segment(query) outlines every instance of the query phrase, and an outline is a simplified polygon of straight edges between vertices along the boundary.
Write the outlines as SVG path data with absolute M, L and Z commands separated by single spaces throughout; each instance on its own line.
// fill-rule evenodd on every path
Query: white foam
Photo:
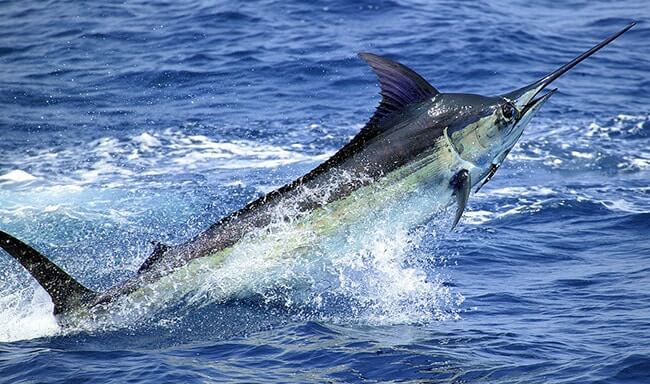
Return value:
M 557 191 L 551 188 L 543 186 L 528 186 L 526 187 L 509 187 L 495 188 L 490 190 L 490 195 L 494 195 L 508 197 L 513 197 L 538 196 L 549 196 L 554 195 L 558 193 Z
M 19 290 L 12 291 L 8 289 L 0 297 L 0 337 L 0 342 L 9 342 L 51 336 L 58 334 L 61 330 L 53 314 L 53 304 L 45 291 L 41 287 L 35 288 L 33 286 Z
M 573 157 L 585 159 L 590 159 L 594 158 L 594 154 L 590 153 L 580 152 L 575 150 L 570 152 Z
M 509 157 L 509 161 L 541 163 L 546 167 L 552 169 L 572 168 L 583 170 L 596 169 L 600 170 L 604 164 L 610 164 L 612 159 L 621 158 L 617 168 L 626 171 L 643 171 L 648 169 L 648 161 L 650 154 L 647 149 L 649 144 L 647 138 L 636 136 L 646 127 L 650 119 L 650 115 L 630 115 L 622 114 L 604 121 L 567 120 L 556 120 L 552 121 L 540 119 L 533 122 L 522 138 L 521 145 L 516 146 Z M 636 141 L 631 146 L 630 140 Z
M 618 199 L 614 200 L 606 200 L 601 202 L 604 206 L 611 210 L 629 213 L 646 213 L 649 211 L 642 208 L 635 205 L 635 204 L 624 199 Z
M 145 132 L 135 137 L 134 136 L 134 141 L 138 142 L 142 144 L 141 148 L 145 149 L 151 147 L 158 147 L 162 145 L 161 141 L 157 138 L 151 134 L 147 133 L 149 132 Z
M 14 170 L 0 176 L 0 181 L 21 182 L 36 180 L 36 177 L 24 171 L 20 170 Z
M 618 164 L 618 169 L 631 170 L 645 170 L 650 169 L 650 153 L 646 153 L 639 151 L 638 155 L 632 156 L 628 156 L 622 157 L 625 161 Z
M 478 210 L 474 211 L 470 210 L 466 210 L 463 214 L 463 222 L 467 224 L 476 225 L 480 225 L 488 222 L 495 217 L 496 213 L 491 211 Z
M 83 144 L 55 150 L 49 149 L 30 153 L 18 152 L 10 156 L 16 166 L 27 165 L 33 170 L 33 175 L 19 169 L 0 176 L 0 181 L 23 182 L 38 179 L 49 185 L 75 185 L 79 186 L 98 185 L 116 187 L 127 185 L 133 186 L 139 183 L 150 183 L 149 179 L 143 180 L 143 176 L 158 176 L 165 177 L 190 171 L 207 173 L 219 169 L 237 170 L 242 169 L 264 169 L 280 167 L 302 162 L 319 162 L 330 156 L 334 152 L 330 151 L 315 155 L 305 153 L 305 146 L 299 142 L 280 146 L 249 140 L 222 140 L 199 134 L 187 134 L 179 130 L 168 129 L 161 132 L 143 132 L 127 137 L 103 137 Z

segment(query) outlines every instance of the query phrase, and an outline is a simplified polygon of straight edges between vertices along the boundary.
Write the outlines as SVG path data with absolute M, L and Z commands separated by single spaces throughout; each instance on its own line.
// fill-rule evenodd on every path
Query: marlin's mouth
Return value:
M 519 116 L 518 123 L 523 120 L 528 116 L 532 116 L 559 88 L 555 88 L 548 92 L 543 95 L 532 100 L 525 105 L 521 111 Z
M 636 23 L 632 22 L 620 31 L 612 35 L 566 64 L 535 82 L 529 85 L 504 95 L 503 96 L 514 104 L 520 113 L 520 120 L 525 119 L 527 115 L 536 110 L 557 90 L 555 89 L 538 98 L 536 96 L 558 78 L 570 70 L 578 64 L 598 51 L 607 45 L 634 26 Z

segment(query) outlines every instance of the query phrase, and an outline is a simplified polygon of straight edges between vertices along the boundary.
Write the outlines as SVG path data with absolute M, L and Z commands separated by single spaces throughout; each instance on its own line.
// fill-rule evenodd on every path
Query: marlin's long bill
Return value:
M 564 65 L 535 82 L 529 85 L 504 95 L 508 99 L 513 100 L 518 108 L 522 108 L 523 107 L 540 92 L 558 78 L 567 72 L 581 62 L 609 44 L 623 34 L 636 25 L 636 22 L 632 22 L 626 26 L 626 27 L 610 36 Z
M 505 141 L 507 144 L 501 154 L 495 157 L 489 168 L 485 170 L 479 182 L 476 192 L 484 185 L 491 180 L 511 150 L 523 133 L 524 128 L 533 116 L 557 89 L 552 90 L 541 97 L 537 97 L 538 94 L 561 76 L 573 68 L 578 64 L 612 42 L 637 24 L 632 22 L 624 28 L 608 37 L 567 63 L 557 69 L 531 84 L 508 93 L 502 96 L 512 104 L 518 116 L 518 120 Z

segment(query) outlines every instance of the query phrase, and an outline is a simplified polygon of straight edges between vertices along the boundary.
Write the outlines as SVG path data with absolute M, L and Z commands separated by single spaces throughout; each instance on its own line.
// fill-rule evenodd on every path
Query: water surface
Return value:
M 455 233 L 448 232 L 451 213 L 436 216 L 424 227 L 411 232 L 397 222 L 372 225 L 357 249 L 265 264 L 242 261 L 231 266 L 229 280 L 203 279 L 192 293 L 158 308 L 138 308 L 73 331 L 59 328 L 51 314 L 52 304 L 33 279 L 3 252 L 0 260 L 0 382 L 38 382 L 380 382 L 387 381 L 481 383 L 647 382 L 650 376 L 650 266 L 650 94 L 650 6 L 644 1 L 480 1 L 464 2 L 372 1 L 292 2 L 271 0 L 256 2 L 133 2 L 111 5 L 67 1 L 0 2 L 0 228 L 34 245 L 89 287 L 102 290 L 133 275 L 152 247 L 150 241 L 180 243 L 250 200 L 310 170 L 347 142 L 364 124 L 378 102 L 376 79 L 355 53 L 369 51 L 390 56 L 414 68 L 440 90 L 498 94 L 531 82 L 635 19 L 639 25 L 556 83 L 560 90 L 539 113 L 492 182 L 470 199 L 469 209 Z

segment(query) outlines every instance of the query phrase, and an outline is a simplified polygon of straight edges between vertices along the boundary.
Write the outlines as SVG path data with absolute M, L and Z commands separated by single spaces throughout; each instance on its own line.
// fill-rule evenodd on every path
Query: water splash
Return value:
M 66 319 L 66 332 L 92 332 L 141 327 L 169 307 L 178 307 L 179 303 L 188 308 L 218 306 L 233 300 L 253 301 L 265 308 L 279 308 L 303 319 L 329 320 L 347 323 L 387 324 L 425 322 L 458 318 L 457 311 L 464 298 L 443 284 L 443 280 L 423 264 L 413 263 L 411 257 L 421 241 L 422 232 L 412 230 L 414 218 L 425 215 L 414 201 L 393 200 L 392 193 L 398 193 L 399 187 L 380 188 L 384 193 L 373 193 L 365 197 L 378 200 L 369 202 L 358 196 L 332 209 L 330 205 L 321 212 L 307 214 L 297 202 L 306 195 L 325 203 L 335 187 L 334 181 L 329 187 L 313 190 L 302 188 L 295 199 L 286 200 L 275 208 L 271 224 L 248 234 L 234 246 L 210 257 L 198 259 L 172 275 L 129 296 L 120 298 L 108 311 L 102 308 Z M 429 199 L 425 193 L 412 193 L 414 199 Z M 341 174 L 337 182 L 349 182 L 350 175 Z M 15 312 L 15 308 L 5 308 L 11 316 L 26 317 Z M 162 318 L 158 323 L 173 324 L 177 321 Z
M 33 281 L 24 286 L 17 286 L 17 280 L 4 279 L 0 284 L 0 323 L 4 325 L 0 329 L 0 342 L 8 342 L 56 335 L 60 333 L 61 329 L 52 313 L 53 305 L 47 293 Z

